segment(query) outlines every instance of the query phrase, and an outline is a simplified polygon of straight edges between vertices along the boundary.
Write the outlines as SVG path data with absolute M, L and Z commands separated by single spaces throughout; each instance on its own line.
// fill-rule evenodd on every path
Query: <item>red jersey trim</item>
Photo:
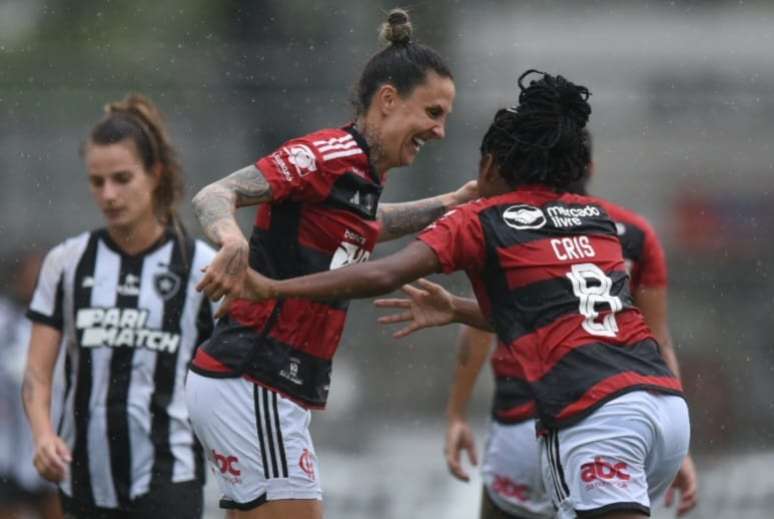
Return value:
M 192 360 L 192 365 L 200 370 L 213 373 L 224 374 L 233 373 L 233 370 L 227 366 L 205 352 L 202 348 L 198 348 L 194 357 Z
M 649 387 L 656 389 L 664 389 L 682 393 L 682 386 L 678 378 L 667 376 L 650 376 L 642 375 L 632 372 L 626 372 L 608 378 L 588 389 L 582 397 L 566 407 L 556 416 L 556 420 L 560 421 L 574 416 L 593 406 L 616 392 L 636 386 L 644 388 Z
M 529 402 L 506 410 L 493 412 L 497 420 L 510 423 L 514 423 L 523 421 L 532 418 L 536 417 L 536 406 L 534 401 Z

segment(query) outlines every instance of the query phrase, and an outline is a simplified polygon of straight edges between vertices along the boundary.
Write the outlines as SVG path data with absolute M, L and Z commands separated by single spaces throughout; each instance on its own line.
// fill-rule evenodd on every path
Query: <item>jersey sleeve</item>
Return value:
M 288 141 L 272 153 L 258 160 L 255 165 L 262 173 L 272 189 L 272 200 L 276 202 L 288 199 L 300 202 L 319 202 L 325 199 L 331 191 L 336 175 L 325 163 L 319 151 L 310 137 L 303 137 Z
M 481 225 L 476 213 L 470 209 L 470 205 L 466 205 L 450 211 L 419 234 L 417 238 L 433 249 L 441 264 L 443 272 L 447 274 L 458 270 L 477 271 L 483 267 L 485 252 L 483 232 Z
M 61 244 L 50 251 L 47 255 L 41 268 L 32 300 L 26 314 L 31 321 L 48 325 L 59 330 L 63 330 L 64 273 L 68 257 L 65 244 Z
M 202 293 L 196 320 L 198 336 L 201 340 L 197 340 L 197 345 L 210 336 L 214 326 L 214 315 L 222 301 L 212 301 Z M 203 268 L 210 264 L 214 258 L 216 254 L 215 250 L 205 243 L 196 239 L 195 246 L 195 255 L 191 270 L 191 272 L 194 277 L 193 283 L 196 285 L 200 282 L 204 275 Z
M 652 226 L 648 223 L 644 221 L 644 241 L 641 261 L 640 264 L 640 273 L 639 286 L 655 288 L 660 287 L 666 287 L 668 282 L 666 258 L 664 250 L 660 241 Z

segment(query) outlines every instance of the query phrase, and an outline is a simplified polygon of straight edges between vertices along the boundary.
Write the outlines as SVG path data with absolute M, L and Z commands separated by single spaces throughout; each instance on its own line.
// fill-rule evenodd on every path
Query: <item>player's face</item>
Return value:
M 422 147 L 428 140 L 444 138 L 447 118 L 452 109 L 455 93 L 455 86 L 451 79 L 431 71 L 427 73 L 425 81 L 404 98 L 396 96 L 394 104 L 385 116 L 380 133 L 380 144 L 384 162 L 387 167 L 398 167 L 412 164 Z
M 91 192 L 106 221 L 108 228 L 131 229 L 143 220 L 154 217 L 153 208 L 153 192 L 157 183 L 157 176 L 146 170 L 133 143 L 129 139 L 114 144 L 102 145 L 90 143 L 87 148 L 85 159 Z

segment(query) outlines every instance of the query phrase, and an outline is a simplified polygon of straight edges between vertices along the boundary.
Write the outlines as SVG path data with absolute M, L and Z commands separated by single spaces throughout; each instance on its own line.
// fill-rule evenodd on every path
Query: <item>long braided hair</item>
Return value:
M 491 153 L 500 169 L 500 174 L 513 187 L 528 184 L 542 184 L 562 190 L 585 175 L 590 161 L 590 150 L 583 133 L 592 110 L 587 101 L 590 94 L 586 87 L 574 84 L 560 75 L 555 76 L 530 68 L 517 79 L 520 91 L 517 106 L 498 111 L 481 144 L 481 154 Z M 525 85 L 525 78 L 534 74 L 541 76 Z

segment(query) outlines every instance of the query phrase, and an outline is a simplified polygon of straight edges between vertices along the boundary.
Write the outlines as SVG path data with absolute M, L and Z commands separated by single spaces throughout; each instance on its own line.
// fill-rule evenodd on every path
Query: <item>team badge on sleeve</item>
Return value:
M 288 160 L 295 168 L 299 177 L 302 177 L 312 172 L 316 171 L 316 161 L 313 153 L 305 144 L 294 144 L 286 148 L 288 156 Z

